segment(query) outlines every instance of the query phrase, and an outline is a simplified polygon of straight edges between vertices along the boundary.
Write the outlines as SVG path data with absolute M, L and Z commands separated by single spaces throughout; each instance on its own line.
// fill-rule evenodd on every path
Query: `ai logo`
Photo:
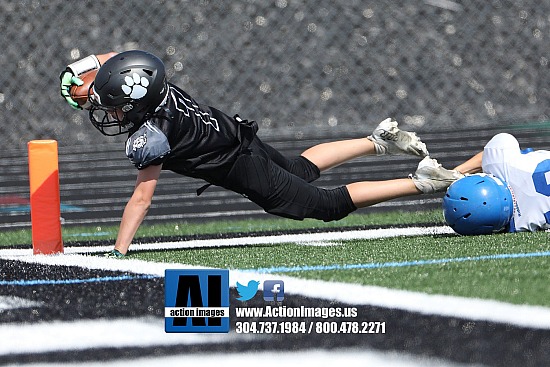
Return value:
M 176 333 L 229 333 L 229 270 L 212 270 L 165 270 L 165 331 Z
M 265 280 L 263 286 L 263 296 L 265 301 L 271 301 L 280 302 L 284 300 L 284 282 L 281 280 Z

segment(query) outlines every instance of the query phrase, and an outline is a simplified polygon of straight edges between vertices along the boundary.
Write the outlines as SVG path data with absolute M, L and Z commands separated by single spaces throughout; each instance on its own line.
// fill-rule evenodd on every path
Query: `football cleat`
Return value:
M 445 168 L 434 159 L 426 156 L 419 164 L 415 173 L 409 176 L 413 181 L 417 189 L 418 189 L 425 194 L 433 193 L 445 191 L 453 182 L 465 176 L 456 170 L 450 170 Z
M 387 118 L 378 125 L 370 136 L 366 137 L 374 143 L 377 155 L 386 155 L 384 154 L 395 155 L 404 154 L 424 157 L 429 155 L 426 145 L 418 138 L 414 132 L 401 131 L 398 127 L 398 123 L 390 118 Z

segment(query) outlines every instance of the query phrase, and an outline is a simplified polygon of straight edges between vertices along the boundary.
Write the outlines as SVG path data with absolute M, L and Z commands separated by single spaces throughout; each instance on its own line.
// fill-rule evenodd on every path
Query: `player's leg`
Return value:
M 353 203 L 358 208 L 369 206 L 382 202 L 406 196 L 417 195 L 422 193 L 415 185 L 412 179 L 405 178 L 383 181 L 368 181 L 352 183 L 346 186 Z
M 308 182 L 314 181 L 320 177 L 320 172 L 319 168 L 305 157 L 301 156 L 289 158 L 280 153 L 278 150 L 256 138 L 249 147 L 252 154 L 262 156 L 266 158 L 266 160 L 270 160 L 283 169 L 299 177 Z
M 353 183 L 347 186 L 350 196 L 355 206 L 359 208 L 372 205 L 389 200 L 406 196 L 421 194 L 426 194 L 445 191 L 452 183 L 463 176 L 460 172 L 447 169 L 442 166 L 434 159 L 426 157 L 419 163 L 416 171 L 410 178 L 381 181 L 369 181 Z
M 420 162 L 416 171 L 410 178 L 406 178 L 380 181 L 369 181 L 357 182 L 333 189 L 324 189 L 316 187 L 281 169 L 277 166 L 274 171 L 270 170 L 272 174 L 270 179 L 274 189 L 269 196 L 264 196 L 263 207 L 270 213 L 295 219 L 312 218 L 328 221 L 341 219 L 356 209 L 370 206 L 382 202 L 407 196 L 432 193 L 445 191 L 450 184 L 464 176 L 453 170 L 445 169 L 434 159 L 427 157 Z
M 249 154 L 242 154 L 234 164 L 232 169 L 224 181 L 224 187 L 241 194 L 263 208 L 266 212 L 283 217 L 300 220 L 307 218 L 313 218 L 327 221 L 341 219 L 356 209 L 351 200 L 345 187 L 330 189 L 319 188 L 309 183 L 305 180 L 278 165 L 261 151 L 256 150 Z
M 313 218 L 328 221 L 341 219 L 358 208 L 372 205 L 380 202 L 405 196 L 444 191 L 456 178 L 456 172 L 443 168 L 433 159 L 426 157 L 419 165 L 412 179 L 399 179 L 373 182 L 367 181 L 355 183 L 331 189 L 319 188 L 282 168 L 267 157 L 262 155 L 251 154 L 240 156 L 224 182 L 224 187 L 242 194 L 263 208 L 266 212 L 280 216 L 295 219 Z
M 328 170 L 350 160 L 367 155 L 371 155 L 376 154 L 375 144 L 372 141 L 365 137 L 366 138 L 361 138 L 337 141 L 319 144 L 312 147 L 303 152 L 301 156 L 306 158 L 318 167 L 321 172 Z
M 363 138 L 325 143 L 320 144 L 308 149 L 301 154 L 318 167 L 321 172 L 339 165 L 345 162 L 358 157 L 366 155 L 405 154 L 414 155 L 422 157 L 427 156 L 428 152 L 424 143 L 414 133 L 400 130 L 397 126 L 397 122 L 390 119 L 386 119 L 379 124 L 370 136 Z

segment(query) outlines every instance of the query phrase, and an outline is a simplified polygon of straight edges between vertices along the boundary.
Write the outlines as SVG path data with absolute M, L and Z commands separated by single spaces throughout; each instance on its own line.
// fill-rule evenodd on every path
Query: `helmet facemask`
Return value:
M 110 136 L 114 136 L 124 134 L 131 130 L 134 125 L 134 123 L 129 120 L 127 115 L 127 111 L 131 110 L 132 106 L 128 104 L 121 107 L 115 107 L 103 106 L 98 101 L 100 97 L 93 93 L 93 82 L 88 93 L 88 99 L 91 104 L 89 111 L 89 118 L 92 123 L 103 135 Z

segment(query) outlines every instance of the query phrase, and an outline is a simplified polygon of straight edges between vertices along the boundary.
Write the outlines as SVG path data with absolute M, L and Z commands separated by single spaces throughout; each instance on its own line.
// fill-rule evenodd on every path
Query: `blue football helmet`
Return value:
M 506 183 L 491 174 L 474 174 L 463 177 L 450 185 L 443 199 L 443 210 L 446 223 L 457 233 L 463 235 L 475 235 L 496 233 L 504 230 L 511 220 L 513 213 L 513 200 L 511 192 Z

